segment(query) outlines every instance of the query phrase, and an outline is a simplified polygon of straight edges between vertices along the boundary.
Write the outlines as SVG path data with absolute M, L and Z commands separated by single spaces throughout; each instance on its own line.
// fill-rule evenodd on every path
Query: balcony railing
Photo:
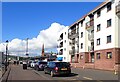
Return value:
M 90 21 L 86 23 L 86 29 L 90 28 L 94 26 L 94 20 L 93 19 L 91 20 Z
M 120 16 L 120 1 L 119 3 L 116 7 L 116 14 Z
M 63 52 L 59 52 L 59 55 L 63 55 Z
M 76 49 L 75 52 L 78 53 L 79 53 L 79 49 Z
M 57 48 L 62 48 L 64 46 L 62 45 L 58 45 Z
M 88 34 L 88 40 L 93 41 L 94 41 L 94 33 L 90 33 L 92 34 Z
M 69 53 L 71 55 L 75 54 L 75 50 L 70 50 Z
M 78 36 L 79 36 L 78 30 L 76 34 L 76 30 L 73 30 L 73 31 L 69 33 L 69 38 L 72 39 Z
M 58 41 L 62 41 L 63 39 L 64 38 L 59 38 Z
M 94 51 L 94 46 L 88 46 L 88 51 Z

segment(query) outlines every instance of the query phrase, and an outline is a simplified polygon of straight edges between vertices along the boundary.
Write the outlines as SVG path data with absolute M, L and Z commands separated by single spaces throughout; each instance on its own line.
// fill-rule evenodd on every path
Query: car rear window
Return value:
M 41 64 L 47 64 L 47 62 L 41 62 Z
M 71 65 L 69 63 L 63 62 L 60 62 L 56 63 L 56 66 L 61 67 L 69 67 Z

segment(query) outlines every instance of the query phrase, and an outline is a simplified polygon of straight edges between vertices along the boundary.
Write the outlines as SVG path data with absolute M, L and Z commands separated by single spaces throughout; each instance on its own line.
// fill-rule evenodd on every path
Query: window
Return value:
M 97 13 L 97 17 L 100 17 L 101 13 L 100 9 Z
M 107 37 L 107 43 L 111 43 L 111 35 L 110 35 L 108 36 Z
M 97 53 L 96 56 L 97 59 L 100 59 L 100 53 Z
M 110 2 L 107 6 L 107 12 L 111 10 L 111 4 Z
M 107 20 L 107 27 L 110 27 L 111 25 L 111 19 Z
M 83 49 L 83 43 L 81 43 L 81 49 Z
M 64 48 L 64 51 L 66 51 L 66 48 Z
M 80 55 L 80 59 L 82 60 L 83 59 L 83 55 Z
M 94 30 L 91 30 L 91 33 L 94 33 Z
M 66 31 L 65 34 L 66 36 Z
M 81 39 L 83 36 L 83 32 L 81 32 Z
M 83 27 L 83 21 L 81 21 L 81 27 Z
M 100 31 L 101 27 L 101 24 L 98 24 L 97 27 L 97 31 Z
M 64 57 L 64 61 L 66 58 L 67 57 Z
M 66 39 L 64 42 L 66 43 Z
M 107 59 L 111 59 L 112 57 L 112 52 L 107 52 Z
M 97 45 L 100 45 L 100 39 L 101 38 L 97 39 Z

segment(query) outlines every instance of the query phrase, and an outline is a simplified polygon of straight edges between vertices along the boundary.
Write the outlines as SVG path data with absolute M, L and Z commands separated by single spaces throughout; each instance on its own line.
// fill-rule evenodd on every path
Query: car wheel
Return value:
M 47 73 L 44 69 L 44 74 L 48 74 Z
M 55 76 L 54 75 L 52 70 L 50 73 L 51 77 Z
M 37 67 L 36 70 L 39 71 L 39 67 Z

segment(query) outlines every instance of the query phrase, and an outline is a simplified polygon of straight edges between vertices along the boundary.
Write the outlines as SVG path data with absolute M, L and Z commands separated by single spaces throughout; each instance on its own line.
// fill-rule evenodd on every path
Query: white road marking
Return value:
M 92 78 L 87 77 L 83 77 L 84 79 L 93 80 Z

